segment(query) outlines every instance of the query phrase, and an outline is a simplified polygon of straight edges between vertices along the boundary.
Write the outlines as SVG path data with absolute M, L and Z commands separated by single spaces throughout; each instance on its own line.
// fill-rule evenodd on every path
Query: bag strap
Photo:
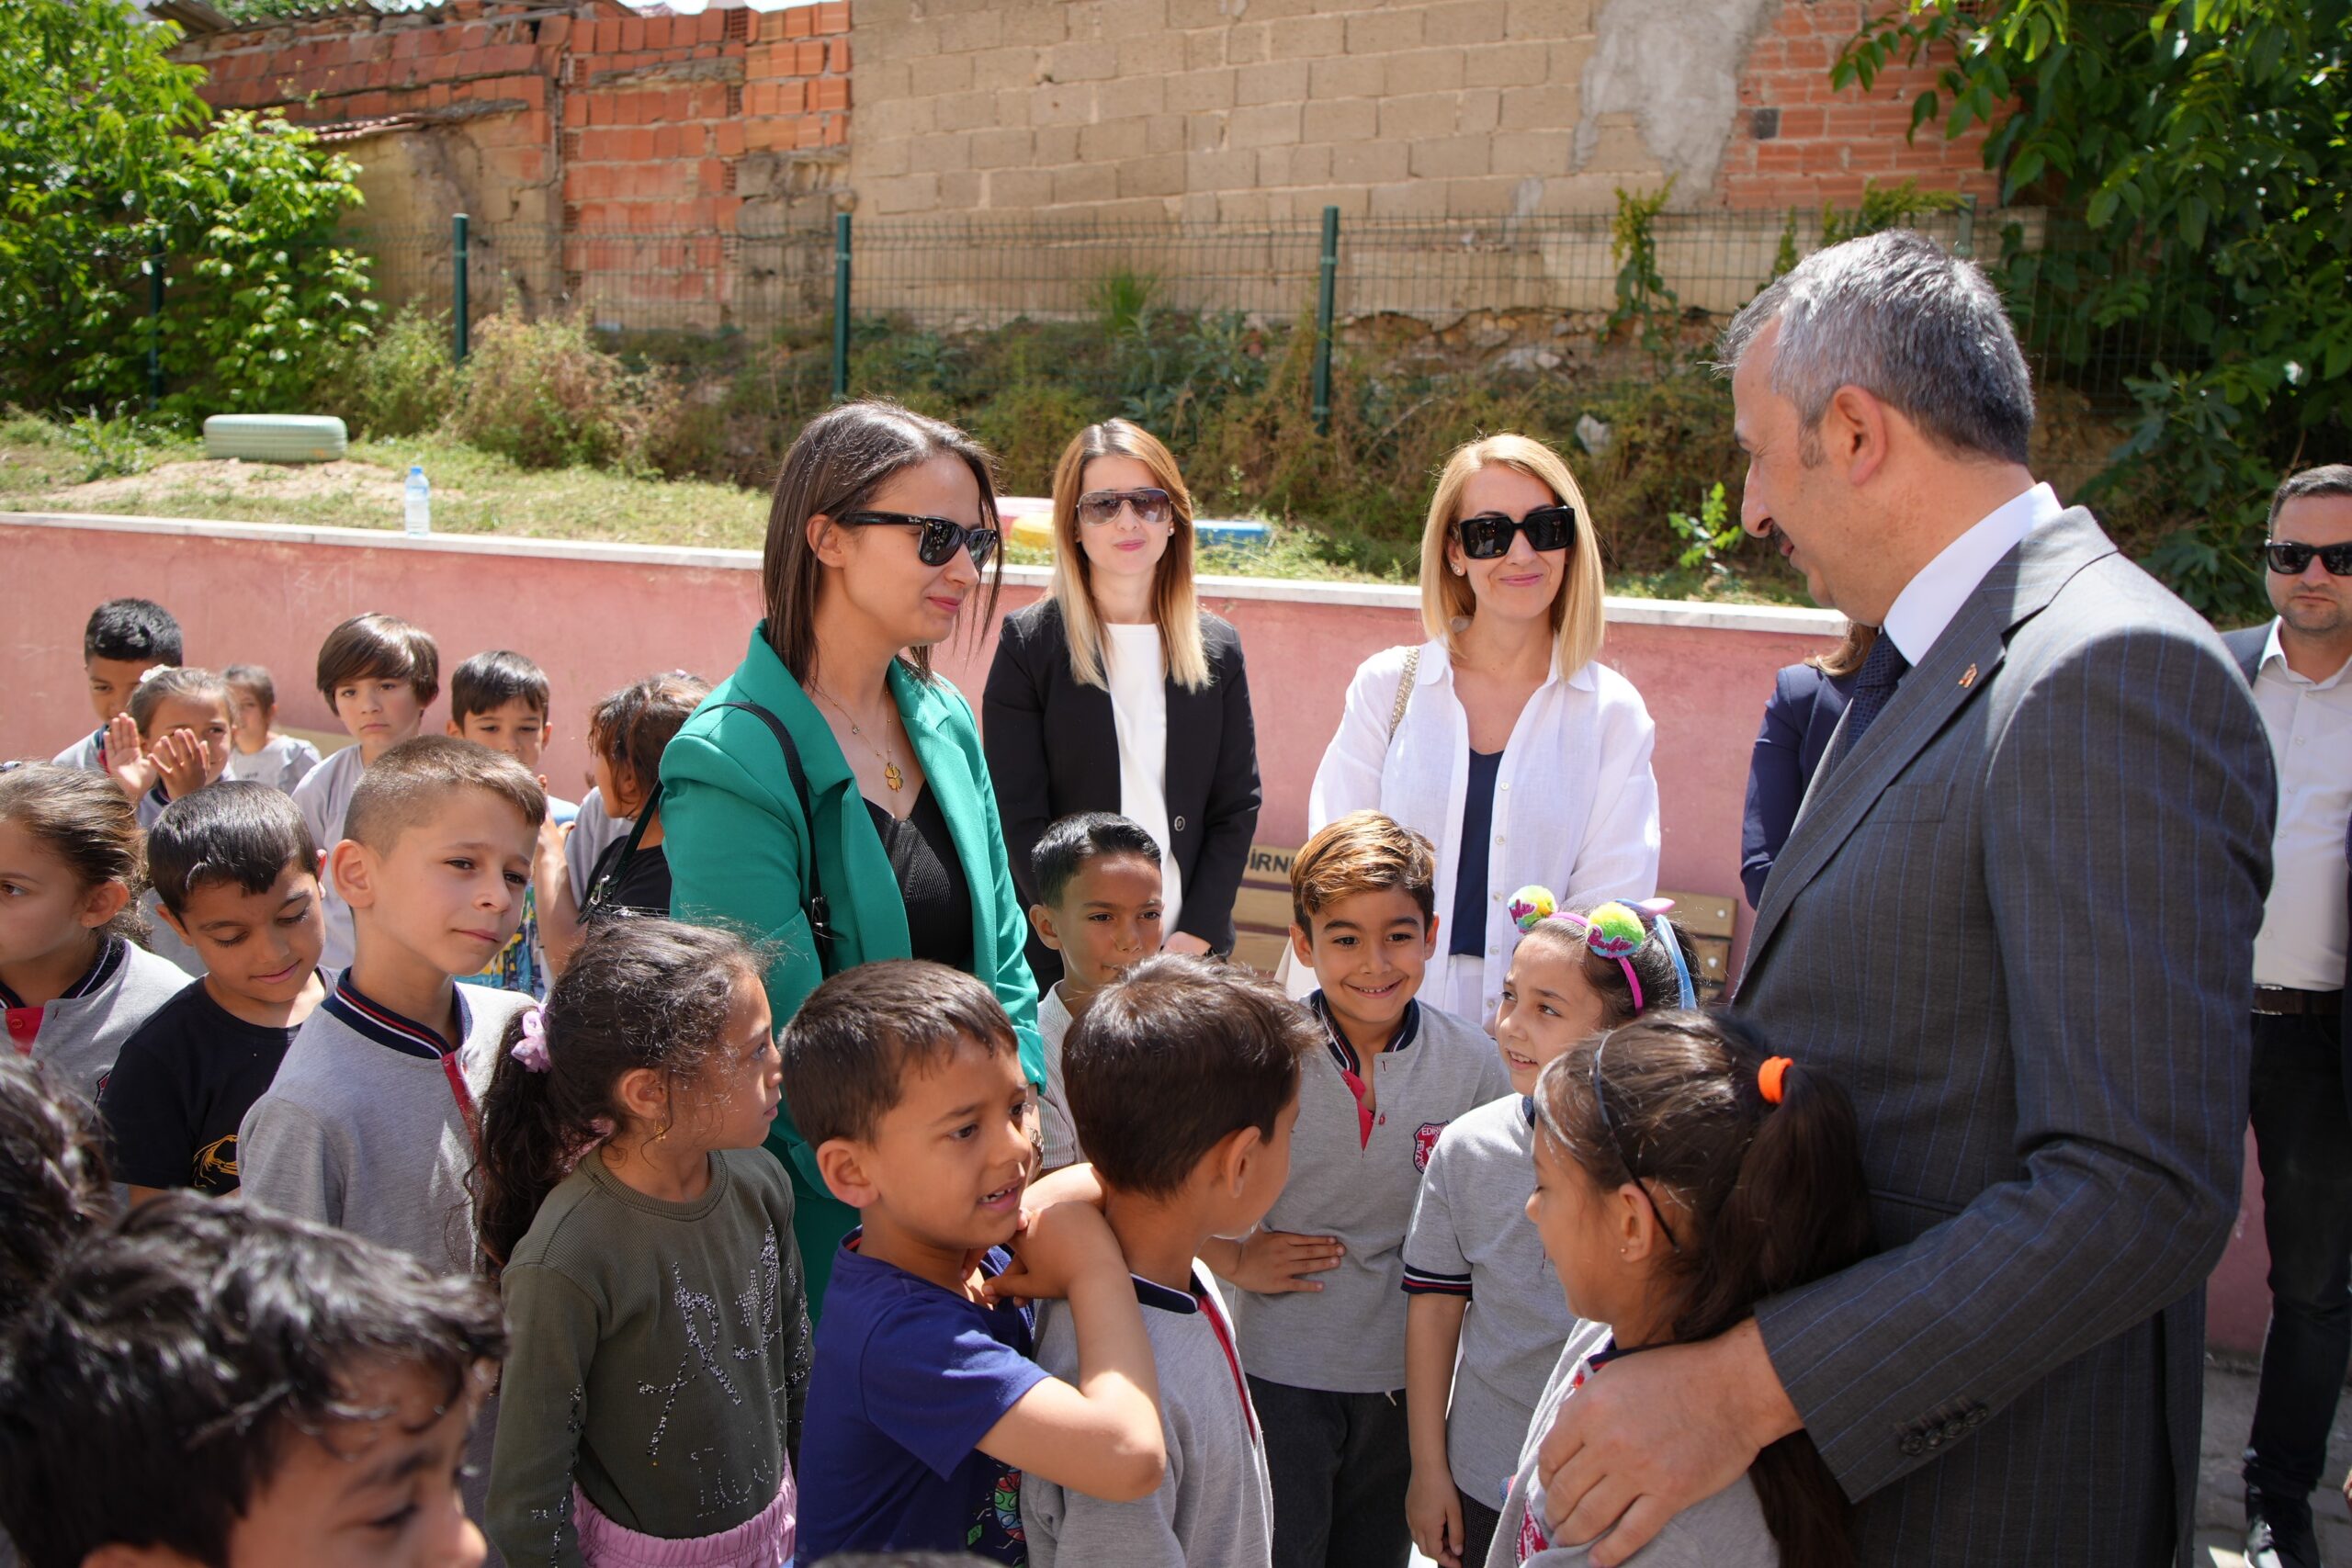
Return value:
M 609 871 L 594 881 L 579 908 L 579 919 L 582 925 L 606 913 L 605 906 L 613 892 L 623 881 L 628 868 L 640 848 L 640 842 L 658 810 L 662 791 L 658 777 L 646 800 L 639 807 L 620 853 Z
M 821 889 L 815 849 L 815 824 L 809 787 L 798 748 L 781 719 L 763 705 L 749 701 L 739 700 L 713 705 L 746 711 L 764 723 L 777 740 L 808 833 L 810 849 L 808 862 L 803 869 L 804 908 L 817 948 L 822 973 L 834 974 L 834 947 L 839 936 L 831 924 L 828 902 Z
M 1416 644 L 1408 651 L 1403 667 L 1402 675 L 1388 724 L 1386 739 L 1391 746 L 1405 716 L 1416 683 L 1422 646 Z

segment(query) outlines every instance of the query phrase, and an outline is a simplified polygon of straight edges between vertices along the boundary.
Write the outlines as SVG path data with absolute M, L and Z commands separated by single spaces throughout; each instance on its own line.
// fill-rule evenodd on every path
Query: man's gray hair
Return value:
M 1796 406 L 1804 433 L 1803 460 L 1819 461 L 1819 423 L 1838 389 L 1850 385 L 1863 389 L 1904 415 L 1933 440 L 1952 452 L 2024 464 L 2034 413 L 2029 369 L 1998 295 L 1979 269 L 1914 231 L 1894 229 L 1814 252 L 1738 312 L 1723 335 L 1720 364 L 1734 369 L 1766 325 L 1781 323 L 1770 386 Z
M 2290 476 L 2280 483 L 2272 497 L 2267 525 L 2274 527 L 2280 510 L 2287 502 L 2302 497 L 2320 496 L 2352 496 L 2352 464 L 2327 464 L 2300 471 Z

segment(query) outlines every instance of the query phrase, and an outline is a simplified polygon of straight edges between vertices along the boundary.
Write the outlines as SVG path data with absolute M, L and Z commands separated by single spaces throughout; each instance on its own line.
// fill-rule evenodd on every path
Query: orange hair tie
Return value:
M 1792 1059 L 1786 1056 L 1772 1056 L 1761 1066 L 1758 1075 L 1758 1085 L 1762 1097 L 1770 1104 L 1780 1105 L 1784 1097 L 1784 1081 L 1787 1071 L 1793 1065 Z

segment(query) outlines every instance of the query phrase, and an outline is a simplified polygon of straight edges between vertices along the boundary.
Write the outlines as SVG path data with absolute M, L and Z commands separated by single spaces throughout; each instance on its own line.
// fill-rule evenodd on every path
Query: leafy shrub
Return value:
M 74 416 L 62 427 L 63 443 L 81 459 L 82 468 L 78 483 L 140 473 L 153 466 L 163 446 L 169 443 L 172 432 L 158 423 L 127 412 L 107 416 L 91 411 Z
M 362 432 L 379 437 L 412 435 L 437 428 L 449 417 L 457 400 L 457 368 L 452 355 L 451 323 L 446 314 L 424 312 L 412 304 L 403 307 L 353 356 L 345 384 L 345 416 Z
M 582 465 L 642 472 L 659 471 L 659 456 L 676 436 L 682 409 L 674 379 L 664 368 L 631 372 L 619 358 L 598 348 L 581 321 L 562 320 L 527 321 L 510 311 L 481 323 L 473 335 L 469 355 L 459 375 L 450 428 L 462 441 L 529 468 L 550 468 Z

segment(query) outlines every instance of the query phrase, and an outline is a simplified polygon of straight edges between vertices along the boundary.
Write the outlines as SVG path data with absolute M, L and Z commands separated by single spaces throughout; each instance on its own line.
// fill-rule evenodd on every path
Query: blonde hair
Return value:
M 1548 446 L 1525 435 L 1500 433 L 1461 446 L 1448 457 L 1432 496 L 1422 541 L 1420 574 L 1422 624 L 1428 636 L 1443 641 L 1450 652 L 1459 652 L 1453 622 L 1474 616 L 1476 604 L 1467 579 L 1450 570 L 1446 549 L 1459 515 L 1463 492 L 1472 476 L 1491 465 L 1510 468 L 1537 480 L 1577 512 L 1577 525 L 1561 589 L 1551 608 L 1557 666 L 1562 676 L 1574 673 L 1599 655 L 1604 634 L 1603 567 L 1589 507 L 1564 460 Z
M 1841 679 L 1859 671 L 1872 648 L 1879 634 L 1877 627 L 1849 621 L 1839 643 L 1828 652 L 1817 655 L 1807 660 L 1833 679 Z
M 1186 690 L 1201 690 L 1210 682 L 1193 579 L 1193 506 L 1172 455 L 1156 437 L 1128 421 L 1114 419 L 1089 426 L 1073 437 L 1057 461 L 1053 482 L 1053 522 L 1056 547 L 1051 595 L 1061 609 L 1073 678 L 1082 685 L 1107 686 L 1102 668 L 1103 636 L 1092 596 L 1090 564 L 1079 535 L 1078 507 L 1087 463 L 1102 457 L 1126 457 L 1143 464 L 1170 498 L 1173 533 L 1158 566 L 1152 608 L 1169 675 Z

